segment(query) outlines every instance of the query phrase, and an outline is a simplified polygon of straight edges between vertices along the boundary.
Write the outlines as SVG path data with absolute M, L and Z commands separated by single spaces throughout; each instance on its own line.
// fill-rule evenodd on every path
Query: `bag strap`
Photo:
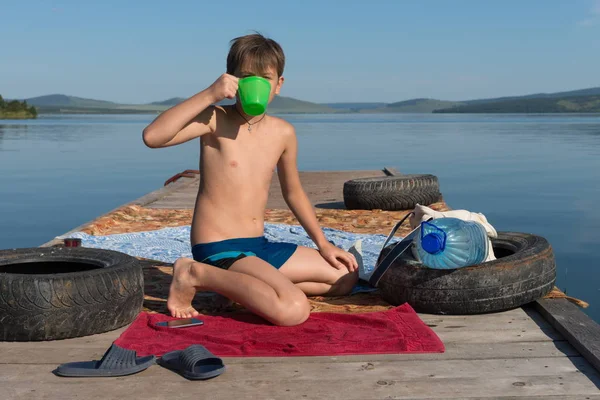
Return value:
M 369 279 L 369 282 L 372 286 L 377 287 L 379 281 L 384 274 L 398 257 L 411 247 L 413 238 L 419 230 L 420 225 L 412 231 L 400 241 L 394 244 L 388 254 L 376 264 L 374 271 Z M 393 228 L 387 238 L 380 252 L 380 257 L 383 250 L 399 228 L 406 219 L 414 213 L 411 212 L 398 222 Z M 428 220 L 434 219 L 432 217 Z
M 392 238 L 395 234 L 399 228 L 404 222 L 404 221 L 413 214 L 415 214 L 412 212 L 408 214 L 398 222 L 396 224 L 392 229 L 389 234 L 380 251 L 380 255 L 382 253 L 381 252 Z

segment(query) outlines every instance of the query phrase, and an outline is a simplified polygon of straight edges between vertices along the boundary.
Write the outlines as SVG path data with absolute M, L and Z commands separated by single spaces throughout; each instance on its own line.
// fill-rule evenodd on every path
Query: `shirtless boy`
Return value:
M 233 39 L 227 59 L 227 72 L 218 78 L 211 86 L 159 115 L 143 132 L 143 141 L 148 147 L 157 148 L 177 145 L 199 137 L 201 149 L 200 164 L 201 178 L 192 221 L 191 238 L 193 259 L 180 258 L 175 263 L 167 306 L 173 317 L 183 318 L 199 315 L 191 304 L 197 290 L 217 292 L 276 325 L 289 326 L 301 324 L 308 318 L 310 310 L 307 296 L 323 295 L 332 296 L 348 294 L 358 279 L 357 261 L 352 254 L 333 245 L 327 240 L 318 224 L 312 205 L 301 185 L 297 168 L 297 140 L 293 126 L 284 120 L 268 115 L 251 116 L 244 113 L 238 101 L 230 106 L 214 105 L 222 100 L 237 98 L 238 79 L 254 75 L 267 79 L 271 85 L 269 103 L 278 94 L 284 81 L 283 75 L 285 56 L 279 44 L 258 34 Z M 270 184 L 276 167 L 284 200 L 319 250 L 288 243 L 273 243 L 264 238 L 264 216 Z

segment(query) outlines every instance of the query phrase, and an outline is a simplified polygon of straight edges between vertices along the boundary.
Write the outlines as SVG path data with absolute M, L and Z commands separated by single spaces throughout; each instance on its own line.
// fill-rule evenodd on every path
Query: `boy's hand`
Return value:
M 340 269 L 347 268 L 350 273 L 358 269 L 358 264 L 354 255 L 335 246 L 331 244 L 323 246 L 319 251 L 323 258 L 331 264 L 334 268 Z
M 218 78 L 208 89 L 211 93 L 216 103 L 226 98 L 233 99 L 236 95 L 238 88 L 238 82 L 239 78 L 225 73 Z

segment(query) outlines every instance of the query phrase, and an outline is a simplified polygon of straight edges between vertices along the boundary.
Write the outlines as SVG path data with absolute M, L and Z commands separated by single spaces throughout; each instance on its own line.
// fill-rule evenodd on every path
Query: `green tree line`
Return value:
M 29 106 L 26 101 L 22 101 L 15 100 L 9 101 L 5 101 L 0 94 L 0 114 L 16 114 L 21 113 L 30 114 L 33 118 L 37 117 L 37 109 L 33 106 Z
M 600 96 L 596 95 L 578 96 L 551 98 L 540 98 L 514 99 L 456 106 L 451 108 L 439 109 L 432 111 L 435 113 L 596 113 L 600 112 Z

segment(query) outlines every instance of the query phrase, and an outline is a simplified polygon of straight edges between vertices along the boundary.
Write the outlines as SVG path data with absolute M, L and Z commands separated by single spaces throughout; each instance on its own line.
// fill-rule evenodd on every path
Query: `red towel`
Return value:
M 378 312 L 342 314 L 338 313 L 312 313 L 307 321 L 300 325 L 291 327 L 283 327 L 275 326 L 253 314 L 239 314 L 227 316 L 198 316 L 204 321 L 204 325 L 182 328 L 155 327 L 156 322 L 175 319 L 165 315 L 141 313 L 133 323 L 115 342 L 119 346 L 137 351 L 139 356 L 150 355 L 160 356 L 169 351 L 184 349 L 192 344 L 201 344 L 216 355 L 221 357 L 264 356 L 326 356 L 360 354 L 409 353 L 422 353 L 445 352 L 444 345 L 435 333 L 425 324 L 408 303 L 389 310 Z

